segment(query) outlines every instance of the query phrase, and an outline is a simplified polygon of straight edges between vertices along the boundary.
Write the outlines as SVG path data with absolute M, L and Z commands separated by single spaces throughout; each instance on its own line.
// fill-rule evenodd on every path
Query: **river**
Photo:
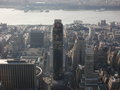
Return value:
M 105 11 L 99 12 L 92 10 L 87 10 L 71 11 L 55 10 L 50 10 L 50 12 L 46 12 L 34 11 L 25 12 L 21 10 L 10 9 L 4 8 L 0 8 L 0 22 L 2 23 L 6 23 L 10 25 L 14 25 L 29 24 L 53 24 L 55 18 L 56 19 L 62 19 L 63 24 L 67 24 L 71 23 L 75 20 L 81 20 L 85 23 L 96 24 L 101 20 L 107 20 L 107 22 L 111 22 L 113 21 L 120 22 L 120 11 Z

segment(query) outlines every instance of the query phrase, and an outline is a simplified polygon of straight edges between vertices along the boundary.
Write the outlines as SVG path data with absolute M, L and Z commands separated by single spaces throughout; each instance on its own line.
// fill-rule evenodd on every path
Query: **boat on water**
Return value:
M 46 13 L 50 12 L 48 11 L 50 10 L 45 10 Z
M 105 11 L 105 8 L 99 8 L 101 9 L 97 9 L 96 12 L 101 12 Z
M 24 12 L 28 12 L 29 10 L 28 9 L 24 9 Z
M 40 10 L 40 12 L 43 12 L 43 10 Z

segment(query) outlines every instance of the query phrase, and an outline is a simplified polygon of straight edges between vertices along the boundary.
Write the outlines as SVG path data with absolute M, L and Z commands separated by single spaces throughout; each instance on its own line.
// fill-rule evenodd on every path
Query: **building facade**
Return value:
M 63 69 L 63 23 L 62 25 L 61 20 L 55 20 L 53 30 L 53 77 L 55 80 L 63 78 L 62 77 L 62 74 L 61 76 Z
M 21 61 L 16 61 L 18 62 L 14 61 L 5 61 L 1 60 L 0 62 L 2 62 L 0 65 L 0 80 L 1 86 L 3 89 L 4 90 L 35 90 L 36 86 L 36 81 L 35 74 L 36 76 L 35 71 L 35 65 L 33 64 L 28 64 Z
M 30 46 L 34 48 L 39 47 L 43 47 L 44 45 L 44 33 L 40 31 L 34 30 L 32 30 L 30 34 Z

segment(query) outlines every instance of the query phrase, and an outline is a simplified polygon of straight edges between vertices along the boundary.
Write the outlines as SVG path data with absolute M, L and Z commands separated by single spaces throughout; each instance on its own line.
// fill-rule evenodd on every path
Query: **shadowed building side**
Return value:
M 61 22 L 61 20 L 55 20 L 53 30 L 53 76 L 54 80 L 58 80 L 62 79 L 63 67 L 63 26 Z

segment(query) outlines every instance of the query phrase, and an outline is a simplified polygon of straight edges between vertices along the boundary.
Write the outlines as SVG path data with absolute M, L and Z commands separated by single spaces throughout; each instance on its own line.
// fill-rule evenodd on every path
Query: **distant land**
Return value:
M 69 10 L 73 10 L 86 9 L 84 10 L 99 9 L 104 8 L 106 10 L 120 10 L 120 0 L 0 0 L 0 7 L 3 8 L 8 8 L 23 9 L 27 9 L 34 10 L 39 9 L 37 10 L 42 9 L 58 9 Z

